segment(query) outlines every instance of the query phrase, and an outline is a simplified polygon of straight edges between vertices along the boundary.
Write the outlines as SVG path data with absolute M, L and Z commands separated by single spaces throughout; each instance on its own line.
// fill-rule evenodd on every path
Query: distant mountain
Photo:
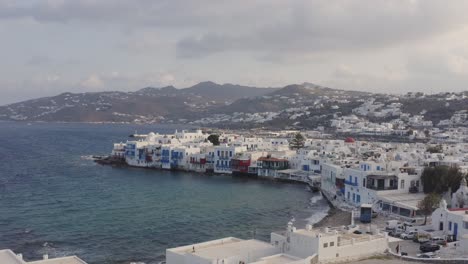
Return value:
M 371 93 L 352 91 L 339 90 L 308 83 L 303 84 L 293 84 L 264 95 L 260 96 L 242 99 L 236 101 L 228 106 L 223 107 L 220 111 L 225 113 L 234 112 L 245 112 L 250 113 L 272 111 L 280 111 L 292 107 L 310 107 L 318 104 L 322 104 L 329 99 L 336 101 L 354 101 L 372 96 Z
M 12 104 L 0 107 L 0 120 L 43 121 L 88 122 L 160 122 L 166 119 L 188 119 L 200 116 L 208 109 L 229 104 L 240 98 L 256 96 L 272 92 L 274 88 L 259 88 L 228 84 L 221 85 L 211 82 L 203 82 L 182 90 L 171 86 L 159 88 L 147 87 L 134 92 L 108 92 L 86 93 L 64 93 L 56 96 L 40 98 Z
M 256 127 L 277 128 L 315 128 L 319 126 L 329 127 L 332 119 L 346 116 L 355 115 L 370 122 L 393 122 L 397 124 L 404 123 L 410 126 L 422 116 L 424 120 L 432 121 L 434 125 L 447 123 L 451 119 L 459 123 L 464 121 L 458 121 L 468 110 L 468 92 L 456 93 L 443 93 L 432 95 L 425 95 L 421 93 L 409 93 L 404 95 L 377 94 L 365 92 L 334 89 L 310 83 L 294 84 L 279 88 L 261 88 L 227 84 L 222 85 L 211 82 L 203 82 L 181 90 L 171 86 L 158 88 L 148 87 L 132 92 L 65 93 L 55 96 L 25 101 L 0 107 L 0 120 L 67 122 L 120 122 L 143 123 L 179 123 L 200 126 L 209 126 L 233 128 L 252 128 Z
M 149 87 L 141 89 L 136 92 L 138 94 L 153 95 L 157 96 L 160 95 L 183 95 L 187 96 L 189 95 L 206 97 L 204 98 L 212 100 L 226 101 L 231 102 L 238 99 L 263 95 L 275 91 L 279 89 L 275 88 L 261 88 L 237 85 L 229 84 L 224 84 L 220 85 L 210 81 L 202 82 L 190 87 L 182 89 L 177 89 L 173 86 L 169 86 L 161 88 L 157 88 Z

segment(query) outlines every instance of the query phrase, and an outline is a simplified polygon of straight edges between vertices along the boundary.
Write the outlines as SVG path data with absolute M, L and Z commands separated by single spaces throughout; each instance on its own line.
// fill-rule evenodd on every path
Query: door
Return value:
M 453 236 L 454 241 L 458 240 L 457 239 L 458 227 L 458 223 L 454 223 L 454 227 Z
M 384 179 L 379 179 L 378 178 L 377 183 L 378 187 L 377 185 L 378 190 L 383 190 L 385 186 L 385 182 Z

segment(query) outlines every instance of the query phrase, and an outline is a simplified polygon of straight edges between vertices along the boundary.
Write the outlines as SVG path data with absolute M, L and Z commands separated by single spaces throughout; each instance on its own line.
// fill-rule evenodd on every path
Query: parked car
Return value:
M 400 225 L 401 227 L 401 222 L 400 222 L 396 220 L 388 220 L 387 222 L 386 220 L 386 225 L 385 230 L 392 230 L 399 227 Z
M 418 259 L 419 258 L 441 258 L 439 257 L 433 252 L 427 252 L 429 253 L 425 253 L 417 254 Z
M 409 231 L 411 232 L 406 232 L 400 235 L 400 238 L 405 239 L 413 239 L 415 235 L 416 236 L 417 235 L 417 231 Z
M 431 239 L 432 243 L 434 243 L 440 245 L 445 245 L 447 243 L 445 239 L 441 237 L 434 237 Z
M 427 236 L 422 235 L 418 234 L 419 235 L 415 235 L 413 239 L 413 242 L 422 243 L 420 244 L 426 243 L 431 241 L 429 237 Z
M 397 229 L 391 230 L 388 234 L 389 236 L 396 237 L 401 237 L 399 236 L 405 232 L 401 229 L 395 228 Z
M 438 250 L 440 250 L 440 245 L 433 243 L 425 243 L 420 246 L 420 251 L 423 252 L 432 252 Z
M 362 231 L 358 230 L 356 230 L 352 233 L 357 234 L 362 234 Z

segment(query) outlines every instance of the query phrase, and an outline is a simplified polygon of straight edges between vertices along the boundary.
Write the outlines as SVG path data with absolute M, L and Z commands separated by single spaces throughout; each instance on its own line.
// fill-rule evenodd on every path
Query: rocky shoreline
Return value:
M 351 224 L 351 212 L 344 211 L 336 208 L 331 205 L 330 209 L 325 217 L 321 220 L 312 226 L 317 228 L 324 227 L 329 227 L 346 226 L 350 224 Z

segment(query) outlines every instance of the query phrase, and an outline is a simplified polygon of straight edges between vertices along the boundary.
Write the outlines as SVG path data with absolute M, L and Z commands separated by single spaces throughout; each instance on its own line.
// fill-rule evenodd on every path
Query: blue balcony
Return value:
M 345 180 L 345 184 L 348 185 L 354 186 L 358 186 L 358 183 L 357 182 L 353 182 L 348 180 Z

